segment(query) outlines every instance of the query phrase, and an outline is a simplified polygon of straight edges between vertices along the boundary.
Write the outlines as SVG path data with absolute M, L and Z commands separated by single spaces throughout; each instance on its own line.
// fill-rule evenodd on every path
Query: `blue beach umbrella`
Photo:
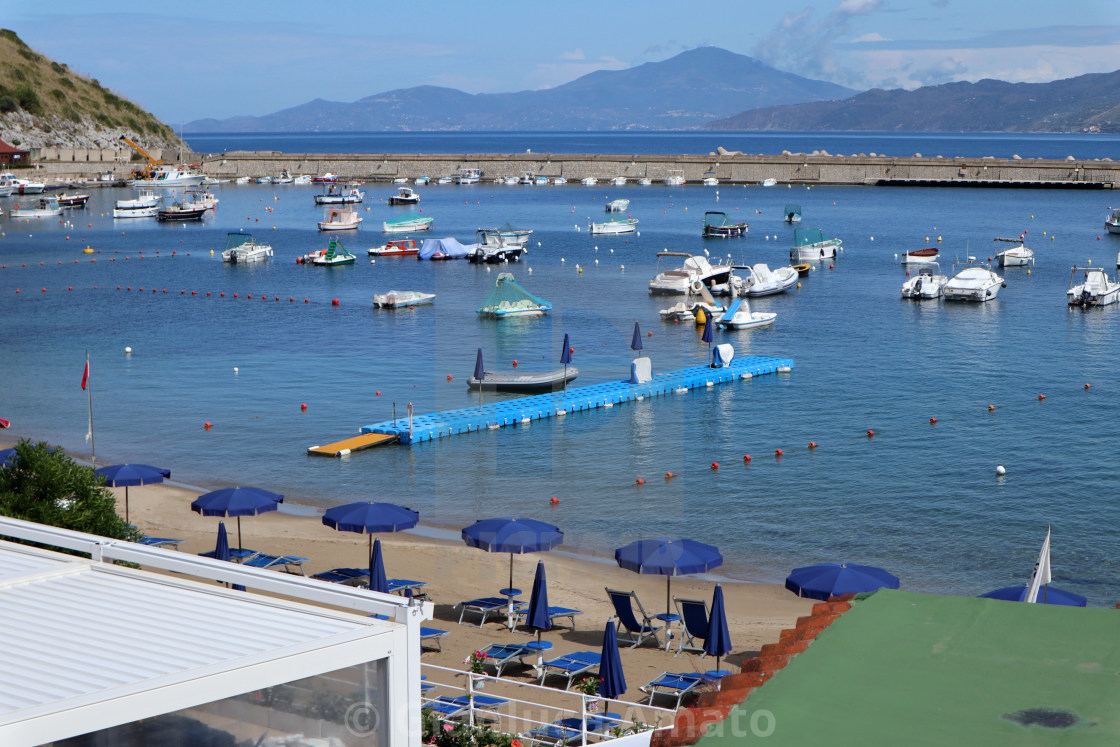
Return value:
M 712 325 L 712 313 L 705 314 L 705 324 L 701 339 L 708 344 L 708 360 L 711 361 L 711 344 L 713 340 Z
M 626 683 L 622 666 L 616 634 L 616 627 L 613 621 L 608 620 L 604 631 L 604 635 L 599 672 L 600 676 L 599 691 L 600 698 L 617 699 L 626 692 Z
M 1046 589 L 1044 597 L 1043 591 L 1038 593 L 1037 602 L 1046 604 L 1082 607 L 1087 607 L 1087 599 L 1082 596 L 1051 586 Z M 1021 585 L 998 589 L 980 595 L 981 598 L 987 598 L 1020 602 L 1025 601 L 1028 589 L 1028 585 Z
M 474 373 L 474 378 L 479 381 L 483 381 L 485 374 L 483 360 L 482 348 L 478 348 L 477 351 Z
M 342 531 L 368 534 L 367 555 L 371 572 L 370 588 L 373 588 L 374 580 L 372 575 L 374 559 L 373 533 L 394 532 L 412 528 L 418 523 L 419 513 L 411 509 L 391 503 L 366 501 L 347 504 L 330 508 L 323 514 L 322 523 L 338 531 Z M 380 557 L 380 548 L 378 544 L 376 556 Z
M 716 671 L 719 672 L 720 658 L 731 652 L 730 636 L 726 616 L 724 598 L 721 585 L 717 584 L 714 591 L 709 619 L 707 634 L 704 643 L 704 650 L 706 654 L 716 657 Z
M 564 374 L 563 389 L 566 389 L 567 378 L 566 376 L 567 366 L 571 363 L 572 355 L 569 339 L 569 335 L 565 333 L 560 361 L 564 366 Z
M 381 548 L 380 538 L 373 543 L 370 559 L 369 572 L 370 570 L 370 580 L 368 586 L 369 590 L 384 593 L 389 593 L 389 591 Z
M 643 346 L 640 329 L 638 321 L 635 321 L 631 345 L 631 349 L 638 352 L 638 357 L 640 357 L 640 352 L 643 348 Z
M 826 600 L 831 597 L 852 593 L 868 592 L 883 588 L 897 589 L 900 585 L 899 578 L 880 568 L 852 564 L 834 563 L 822 563 L 815 565 L 794 569 L 787 578 L 785 584 L 786 588 L 803 597 Z
M 277 509 L 279 503 L 283 502 L 283 495 L 255 487 L 230 487 L 204 494 L 191 503 L 191 509 L 204 516 L 236 517 L 238 522 L 239 550 L 242 546 L 240 517 L 256 515 Z
M 214 558 L 225 562 L 232 562 L 231 552 L 228 542 L 227 531 L 224 522 L 219 522 L 216 544 L 214 554 Z M 238 584 L 233 584 L 233 590 L 245 591 L 245 587 Z
M 478 521 L 462 530 L 461 535 L 467 545 L 490 552 L 510 553 L 510 587 L 513 587 L 513 555 L 549 550 L 563 543 L 563 533 L 558 527 L 538 520 L 515 517 L 497 517 Z
M 527 611 L 526 626 L 537 633 L 537 640 L 540 641 L 542 631 L 551 630 L 552 624 L 548 609 L 547 587 L 545 569 L 543 562 L 539 561 L 537 566 Z
M 670 585 L 672 576 L 687 575 L 706 572 L 721 565 L 723 560 L 722 556 L 717 547 L 689 539 L 675 538 L 660 538 L 658 539 L 640 540 L 615 550 L 615 559 L 619 566 L 637 573 L 663 575 L 667 577 L 666 603 L 666 614 L 670 614 Z
M 14 464 L 16 454 L 16 450 L 13 446 L 12 448 L 7 448 L 0 450 L 0 468 L 8 467 Z
M 144 464 L 116 464 L 96 469 L 95 473 L 103 477 L 106 485 L 113 487 L 125 487 L 126 522 L 129 522 L 129 486 L 157 483 L 163 482 L 165 478 L 170 476 L 170 471 Z

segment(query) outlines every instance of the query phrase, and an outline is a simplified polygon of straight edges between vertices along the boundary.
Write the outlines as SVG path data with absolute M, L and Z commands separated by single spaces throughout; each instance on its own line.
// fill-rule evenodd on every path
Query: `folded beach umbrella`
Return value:
M 474 372 L 474 378 L 479 381 L 484 380 L 485 373 L 484 368 L 482 348 L 477 348 L 476 361 Z
M 371 574 L 370 589 L 379 591 L 383 589 L 375 589 L 373 576 L 375 556 L 375 549 L 372 535 L 375 533 L 400 531 L 414 527 L 418 522 L 420 514 L 412 509 L 387 502 L 374 502 L 368 501 L 347 504 L 330 508 L 323 514 L 322 523 L 338 531 L 364 533 L 368 535 L 367 552 Z M 376 558 L 380 559 L 380 543 L 376 548 Z M 382 563 L 382 580 L 384 580 L 384 572 Z
M 382 555 L 380 539 L 377 539 L 373 544 L 369 567 L 370 575 L 370 580 L 368 586 L 369 590 L 384 593 L 389 593 L 384 563 Z
M 605 627 L 599 672 L 600 677 L 599 690 L 600 697 L 611 699 L 618 699 L 626 690 L 626 683 L 623 671 L 617 638 L 615 623 L 609 619 Z
M 726 617 L 724 598 L 721 585 L 717 584 L 714 591 L 706 637 L 704 643 L 704 650 L 706 654 L 717 657 L 715 670 L 719 672 L 720 658 L 731 652 L 731 646 L 729 630 Z
M 542 631 L 552 630 L 552 623 L 549 614 L 545 568 L 543 562 L 539 561 L 537 567 L 528 606 L 526 622 L 527 627 L 537 632 L 537 640 L 540 641 Z
M 478 521 L 462 530 L 461 535 L 466 544 L 490 552 L 510 553 L 510 587 L 513 587 L 513 555 L 550 550 L 563 542 L 563 533 L 558 527 L 533 519 L 514 517 L 497 517 Z
M 687 575 L 706 572 L 721 565 L 723 558 L 717 547 L 689 539 L 675 538 L 660 538 L 658 539 L 640 540 L 615 550 L 615 559 L 619 566 L 637 573 L 663 575 L 667 576 L 666 599 L 666 614 L 670 614 L 670 585 L 672 576 Z
M 236 517 L 238 522 L 239 550 L 242 546 L 240 516 L 250 516 L 276 510 L 283 500 L 283 496 L 260 488 L 239 486 L 220 489 L 201 496 L 191 503 L 192 510 L 205 516 Z
M 639 358 L 641 354 L 640 352 L 643 348 L 640 329 L 638 321 L 635 321 L 631 345 L 631 349 L 637 352 Z
M 1037 596 L 1037 602 L 1046 604 L 1082 607 L 1087 607 L 1087 599 L 1074 593 L 1050 586 Z M 1028 585 L 1021 585 L 1002 588 L 978 595 L 982 598 L 987 598 L 1022 602 L 1026 600 Z
M 564 378 L 563 387 L 566 391 L 567 378 L 566 373 L 568 364 L 570 364 L 572 359 L 572 351 L 570 346 L 569 335 L 565 333 L 560 361 L 564 367 Z
M 227 531 L 224 522 L 219 522 L 216 544 L 214 554 L 214 558 L 225 562 L 232 562 L 231 552 L 228 542 Z M 245 591 L 245 587 L 238 584 L 233 585 L 234 590 Z
M 870 592 L 882 588 L 897 589 L 900 585 L 899 578 L 881 568 L 851 564 L 837 563 L 823 563 L 794 569 L 787 578 L 785 584 L 786 588 L 803 597 L 826 600 L 831 597 L 852 593 Z
M 125 494 L 126 522 L 129 522 L 129 486 L 160 483 L 169 476 L 171 471 L 143 464 L 116 464 L 96 469 L 95 473 L 103 477 L 107 486 L 114 487 L 125 487 Z

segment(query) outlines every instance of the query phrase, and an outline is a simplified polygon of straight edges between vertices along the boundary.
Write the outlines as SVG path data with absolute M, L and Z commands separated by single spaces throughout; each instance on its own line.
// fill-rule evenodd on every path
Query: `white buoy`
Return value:
M 233 370 L 235 374 L 239 373 L 239 368 L 235 366 Z
M 563 257 L 560 259 L 561 263 L 564 263 L 565 261 L 565 259 Z
M 375 264 L 376 260 L 375 259 L 371 259 L 370 262 L 371 265 Z
M 130 346 L 126 346 L 125 349 L 125 353 L 130 355 L 132 353 L 132 349 Z
M 872 236 L 870 238 L 871 241 L 874 241 L 876 237 Z
M 1006 474 L 1006 470 L 1004 466 L 999 464 L 996 468 L 996 474 L 999 476 L 1003 476 Z
M 625 269 L 625 265 L 621 265 L 620 268 L 623 272 Z
M 600 261 L 596 258 L 593 263 L 597 265 L 599 262 Z
M 532 269 L 530 266 L 528 269 L 528 274 L 532 275 Z

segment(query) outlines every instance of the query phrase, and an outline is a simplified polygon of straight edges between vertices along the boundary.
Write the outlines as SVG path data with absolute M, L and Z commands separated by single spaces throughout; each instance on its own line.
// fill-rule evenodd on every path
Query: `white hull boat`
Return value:
M 681 257 L 683 261 L 680 266 L 663 270 L 651 280 L 648 287 L 651 294 L 693 294 L 702 295 L 710 286 L 728 283 L 732 269 L 730 265 L 717 264 L 713 265 L 706 257 L 682 252 L 658 252 L 659 264 L 664 263 L 669 257 Z
M 589 227 L 590 234 L 619 234 L 635 232 L 638 223 L 638 219 L 628 218 L 619 218 L 615 219 L 610 219 L 600 222 L 592 222 Z
M 641 186 L 652 186 L 652 179 L 644 177 L 637 179 L 637 184 Z
M 629 206 L 630 202 L 628 199 L 615 199 L 607 203 L 606 208 L 606 212 L 615 212 L 619 213 L 626 212 Z
M 941 273 L 938 263 L 930 262 L 921 266 L 916 275 L 908 279 L 901 288 L 901 297 L 916 300 L 939 298 L 942 294 L 943 288 L 948 281 L 948 277 Z
M 389 205 L 403 205 L 418 204 L 420 201 L 420 195 L 410 187 L 405 186 L 398 189 L 398 194 L 389 197 L 387 201 Z
M 413 291 L 405 291 L 392 290 L 383 294 L 374 294 L 372 301 L 374 308 L 394 308 L 410 307 L 429 304 L 436 298 L 436 294 Z
M 56 197 L 44 197 L 39 199 L 39 203 L 38 207 L 32 208 L 24 208 L 18 203 L 14 205 L 10 212 L 10 217 L 17 219 L 42 218 L 49 218 L 61 216 L 63 210 Z
M 148 218 L 158 216 L 159 208 L 158 204 L 149 206 L 130 208 L 114 208 L 113 213 L 113 219 L 119 219 Z
M 903 254 L 900 263 L 904 265 L 914 265 L 921 264 L 936 263 L 939 258 L 939 250 L 934 247 L 927 248 L 909 251 Z
M 1120 282 L 1116 282 L 1110 279 L 1103 269 L 1091 267 L 1075 267 L 1071 271 L 1070 287 L 1066 294 L 1069 305 L 1087 307 L 1109 305 L 1117 302 L 1120 298 Z M 1077 285 L 1073 284 L 1079 271 L 1084 271 L 1083 282 Z
M 610 184 L 614 186 L 623 186 L 627 183 L 625 177 L 618 176 L 620 177 L 615 177 L 610 179 Z
M 970 265 L 958 273 L 943 286 L 942 291 L 944 299 L 977 302 L 985 302 L 995 299 L 1004 282 L 1003 278 L 985 266 L 974 265 Z
M 596 186 L 598 182 L 597 183 L 597 179 L 590 177 L 586 177 L 581 180 L 581 184 L 585 186 Z
M 332 208 L 327 213 L 325 219 L 317 224 L 320 231 L 354 230 L 358 228 L 363 219 L 357 213 L 353 208 Z
M 717 178 L 711 177 L 707 177 L 702 180 L 702 184 L 705 186 L 718 186 L 719 182 Z
M 341 187 L 336 184 L 331 184 L 325 193 L 315 195 L 314 200 L 315 204 L 323 205 L 326 204 L 355 204 L 362 203 L 364 199 L 364 193 L 357 185 L 350 185 L 345 187 Z
M 1026 266 L 1034 263 L 1034 252 L 1023 244 L 1022 239 L 1004 238 L 996 237 L 995 242 L 1007 242 L 1015 245 L 996 254 L 997 262 L 1000 267 Z
M 146 177 L 130 180 L 129 185 L 136 186 L 161 187 L 159 188 L 194 186 L 200 185 L 206 176 L 202 173 L 180 165 L 162 165 L 154 168 Z
M 455 177 L 455 182 L 462 185 L 467 184 L 476 184 L 481 181 L 482 173 L 481 169 L 462 169 L 459 175 Z
M 672 175 L 674 176 L 667 177 L 664 182 L 666 186 L 683 186 L 686 182 L 683 176 L 677 175 Z
M 768 178 L 761 181 L 761 186 L 766 187 L 773 187 L 777 185 L 777 180 L 774 178 Z
M 10 187 L 7 195 L 16 194 L 22 195 L 37 194 L 42 194 L 45 190 L 45 184 L 36 182 L 20 177 L 18 177 L 11 173 L 0 174 L 0 183 L 6 188 Z
M 252 234 L 236 232 L 227 234 L 227 241 L 226 246 L 221 255 L 224 262 L 240 264 L 266 260 L 273 256 L 273 251 L 270 245 L 256 242 Z
M 567 179 L 564 177 L 557 177 L 552 179 L 552 184 L 555 186 L 559 186 L 567 184 Z
M 764 262 L 750 266 L 737 266 L 733 269 L 746 269 L 748 273 L 742 284 L 740 293 L 753 297 L 782 293 L 797 284 L 798 272 L 791 266 L 776 268 L 772 270 Z
M 113 218 L 140 218 L 157 217 L 162 195 L 149 188 L 140 188 L 136 198 L 116 201 L 113 213 Z
M 659 314 L 662 320 L 679 322 L 686 321 L 694 321 L 697 317 L 698 310 L 703 309 L 706 315 L 721 315 L 726 309 L 718 304 L 712 304 L 705 302 L 692 302 L 680 301 L 670 307 L 660 310 Z
M 834 259 L 843 242 L 837 238 L 825 238 L 821 229 L 809 229 L 797 228 L 794 232 L 794 245 L 790 251 L 791 261 L 795 264 L 804 262 Z
M 718 320 L 718 325 L 725 328 L 741 330 L 771 325 L 776 320 L 777 314 L 772 312 L 751 312 L 747 298 L 737 298 L 728 308 Z
M 1113 209 L 1105 221 L 1105 227 L 1108 233 L 1113 234 L 1120 234 L 1120 208 Z

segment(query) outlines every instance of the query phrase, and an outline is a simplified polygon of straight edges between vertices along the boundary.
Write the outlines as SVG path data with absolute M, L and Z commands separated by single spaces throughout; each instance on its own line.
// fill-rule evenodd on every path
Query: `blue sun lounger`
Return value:
M 548 606 L 548 616 L 555 626 L 557 620 L 561 618 L 569 618 L 571 630 L 575 630 L 575 616 L 583 613 L 582 611 L 570 608 L 554 606 Z M 517 612 L 519 620 L 519 624 L 523 624 L 528 611 L 526 609 L 522 609 Z
M 295 556 L 281 556 L 259 553 L 242 561 L 243 565 L 259 568 L 281 570 L 287 573 L 305 575 L 303 565 L 308 559 Z
M 441 696 L 422 702 L 422 708 L 438 714 L 445 719 L 452 719 L 459 718 L 467 714 L 473 707 L 476 712 L 483 711 L 493 711 L 507 704 L 508 700 L 496 697 L 474 694 L 472 698 L 465 695 L 461 696 Z
M 543 743 L 561 745 L 581 743 L 583 739 L 584 721 L 578 717 L 570 717 L 556 721 L 549 725 L 534 729 L 520 736 L 532 743 Z M 616 713 L 605 714 L 588 714 L 586 718 L 586 727 L 588 735 L 601 735 L 609 728 L 619 724 L 622 717 Z
M 437 651 L 442 652 L 442 645 L 440 639 L 445 636 L 449 635 L 449 631 L 420 626 L 420 641 L 422 651 L 426 644 L 430 647 L 434 646 Z
M 619 713 L 604 713 L 602 714 L 587 714 L 586 721 L 586 727 L 589 733 L 601 734 L 608 729 L 620 724 L 622 719 Z M 557 725 L 578 730 L 582 728 L 582 719 L 578 717 L 569 717 L 553 722 Z
M 483 663 L 495 667 L 496 676 L 500 677 L 504 668 L 515 660 L 524 666 L 523 657 L 536 654 L 535 650 L 524 644 L 505 644 L 491 643 L 479 651 L 483 656 Z
M 676 673 L 664 672 L 645 686 L 640 687 L 641 691 L 650 694 L 648 704 L 652 705 L 655 695 L 661 694 L 670 697 L 676 696 L 676 707 L 679 708 L 684 695 L 688 693 L 705 680 L 704 675 L 697 673 Z
M 490 614 L 495 612 L 502 614 L 507 610 L 508 600 L 502 597 L 485 597 L 457 603 L 460 610 L 459 624 L 462 624 L 464 615 L 468 612 L 479 614 L 481 618 L 479 624 L 480 629 Z M 513 607 L 516 614 L 525 604 L 519 601 L 514 601 Z
M 184 540 L 180 539 L 156 537 L 150 537 L 144 536 L 139 541 L 140 544 L 156 547 L 176 549 Z
M 565 690 L 569 690 L 575 678 L 599 667 L 601 662 L 601 653 L 594 651 L 577 651 L 543 662 L 542 671 L 539 684 L 544 685 L 546 678 L 550 675 L 567 678 Z

